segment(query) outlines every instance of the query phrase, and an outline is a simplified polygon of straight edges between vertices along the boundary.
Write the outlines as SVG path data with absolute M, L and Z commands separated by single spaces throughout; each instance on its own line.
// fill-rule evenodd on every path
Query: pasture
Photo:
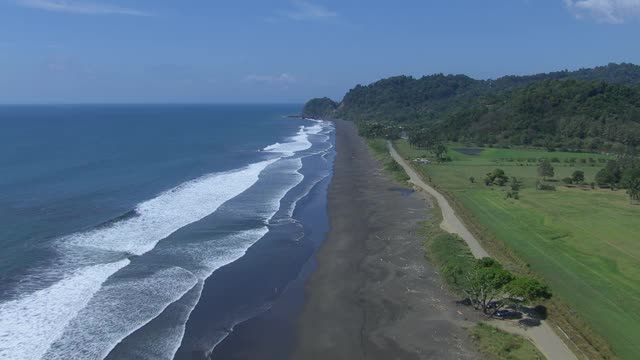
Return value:
M 494 238 L 503 243 L 528 265 L 531 271 L 543 278 L 557 296 L 570 306 L 569 312 L 577 314 L 586 321 L 594 331 L 606 339 L 621 359 L 640 359 L 640 342 L 637 335 L 640 331 L 640 206 L 630 204 L 624 190 L 592 189 L 589 185 L 568 187 L 561 182 L 548 182 L 556 187 L 555 191 L 536 190 L 538 158 L 551 160 L 555 170 L 554 180 L 570 177 L 574 170 L 584 171 L 586 184 L 592 182 L 598 170 L 605 165 L 607 156 L 598 154 L 549 152 L 540 150 L 503 149 L 484 149 L 479 155 L 469 155 L 452 149 L 465 147 L 453 143 L 446 154 L 453 160 L 440 164 L 415 165 L 424 177 L 461 203 Z M 508 186 L 486 186 L 483 181 L 485 174 L 497 168 L 502 168 L 510 179 L 514 175 L 522 185 L 519 191 L 519 199 L 507 198 Z M 425 151 L 412 149 L 406 141 L 397 141 L 396 148 L 406 159 L 434 157 Z

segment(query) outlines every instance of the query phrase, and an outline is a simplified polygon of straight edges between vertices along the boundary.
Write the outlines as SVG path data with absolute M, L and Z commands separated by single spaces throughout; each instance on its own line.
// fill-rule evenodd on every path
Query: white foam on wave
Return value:
M 206 175 L 167 191 L 152 199 L 142 203 L 136 209 L 137 216 L 83 233 L 76 233 L 61 239 L 58 243 L 61 254 L 69 253 L 78 254 L 78 248 L 92 248 L 141 255 L 153 249 L 158 242 L 177 230 L 214 212 L 225 202 L 245 191 L 258 181 L 259 175 L 266 167 L 279 159 L 275 158 L 250 165 L 242 169 L 230 172 Z M 0 358 L 4 358 L 4 354 L 18 354 L 7 358 L 26 359 L 38 359 L 78 313 L 85 307 L 107 278 L 128 264 L 128 260 L 85 267 L 72 267 L 79 262 L 62 260 L 65 268 L 47 270 L 53 273 L 65 274 L 63 279 L 45 288 L 0 305 Z M 74 323 L 77 328 L 68 330 L 86 331 L 86 324 Z
M 188 268 L 199 280 L 194 290 L 198 292 L 189 302 L 191 306 L 185 304 L 186 308 L 173 327 L 169 329 L 165 327 L 149 329 L 144 338 L 137 339 L 134 348 L 128 347 L 127 351 L 138 358 L 143 359 L 173 359 L 182 342 L 186 328 L 186 324 L 202 293 L 204 281 L 208 278 L 218 269 L 243 257 L 248 249 L 268 233 L 268 226 L 258 228 L 235 232 L 223 237 L 208 241 L 201 241 L 186 243 L 155 250 L 160 255 L 167 255 L 179 261 L 191 264 Z M 303 166 L 301 158 L 285 158 L 272 165 L 267 171 L 261 174 L 262 181 L 268 182 L 273 190 L 266 193 L 252 194 L 251 198 L 252 206 L 244 206 L 240 209 L 234 209 L 235 215 L 241 218 L 249 218 L 257 216 L 268 223 L 281 208 L 282 200 L 290 190 L 302 183 L 304 177 L 300 172 Z M 321 174 L 320 179 L 312 181 L 310 187 L 303 190 L 304 194 L 296 198 L 290 206 L 292 210 L 300 198 L 306 196 L 309 190 L 329 174 Z M 319 134 L 327 130 L 325 127 L 315 126 L 310 129 L 300 131 L 299 136 L 305 131 L 305 140 L 309 134 Z M 207 338 L 202 347 L 212 349 L 224 339 Z M 154 349 L 150 353 L 144 349 Z M 294 150 L 293 145 L 287 150 Z M 276 150 L 275 144 L 271 149 Z M 297 149 L 303 149 L 300 145 Z
M 61 272 L 69 275 L 45 289 L 39 290 L 17 299 L 0 304 L 0 358 L 19 359 L 78 359 L 103 358 L 123 339 L 158 316 L 171 304 L 200 284 L 197 297 L 201 295 L 203 281 L 217 269 L 242 257 L 250 247 L 269 231 L 265 227 L 232 234 L 216 241 L 192 244 L 174 256 L 186 255 L 200 264 L 193 272 L 178 268 L 169 268 L 147 277 L 124 280 L 119 278 L 103 286 L 108 278 L 130 262 L 126 259 L 112 263 L 79 267 L 77 262 L 67 262 Z M 274 184 L 275 190 L 267 194 L 258 208 L 251 209 L 265 218 L 265 224 L 276 214 L 285 195 L 305 178 L 300 173 L 303 161 L 299 158 L 277 158 L 250 165 L 240 170 L 218 174 L 211 174 L 183 184 L 139 205 L 136 209 L 137 216 L 86 232 L 69 235 L 58 242 L 61 252 L 75 252 L 82 248 L 96 249 L 141 255 L 153 249 L 157 243 L 177 230 L 214 212 L 224 203 L 245 191 L 258 181 L 260 175 L 269 165 L 275 164 L 266 181 Z M 275 144 L 265 150 L 291 156 L 312 146 L 308 136 L 321 134 L 326 128 L 321 122 L 312 126 L 304 127 L 286 144 Z M 184 336 L 184 327 L 193 308 L 188 310 L 184 323 L 175 325 L 176 332 L 164 347 L 175 354 Z
M 197 293 L 184 304 L 185 308 L 172 327 L 157 327 L 150 329 L 144 338 L 137 339 L 136 343 L 128 347 L 127 352 L 139 360 L 168 360 L 173 359 L 181 344 L 186 328 L 186 324 L 202 293 L 204 282 L 214 271 L 243 257 L 249 247 L 258 241 L 268 232 L 267 226 L 235 233 L 221 239 L 188 244 L 175 248 L 170 248 L 162 251 L 169 253 L 173 256 L 190 260 L 200 265 L 192 271 L 199 279 L 193 290 Z
M 221 239 L 195 243 L 175 249 L 166 249 L 176 256 L 181 256 L 190 259 L 201 265 L 200 269 L 193 271 L 197 276 L 204 280 L 211 276 L 216 269 L 240 259 L 248 249 L 268 233 L 268 227 L 263 227 L 232 234 Z M 300 171 L 303 165 L 301 158 L 292 158 L 290 159 L 283 159 L 271 168 L 268 175 L 271 181 L 278 182 L 273 184 L 277 188 L 269 194 L 270 200 L 265 202 L 263 206 L 252 209 L 268 223 L 280 209 L 281 201 L 289 191 L 301 183 L 304 178 Z M 220 339 L 206 339 L 214 343 L 206 346 L 212 350 L 225 338 Z M 182 333 L 175 349 L 177 351 L 184 335 L 187 319 L 182 325 Z
M 44 358 L 53 360 L 94 359 L 103 359 L 121 341 L 127 336 L 162 313 L 167 306 L 179 299 L 197 284 L 198 280 L 192 273 L 182 268 L 173 267 L 160 270 L 142 279 L 137 277 L 128 279 L 119 279 L 109 282 L 103 286 L 69 324 L 61 336 L 51 345 Z
M 277 158 L 252 164 L 243 169 L 227 173 L 206 175 L 195 180 L 187 182 L 137 206 L 135 210 L 138 216 L 118 222 L 106 228 L 100 228 L 87 232 L 74 234 L 62 240 L 62 245 L 92 247 L 112 251 L 125 252 L 130 254 L 141 255 L 153 249 L 158 242 L 184 226 L 199 220 L 214 212 L 224 203 L 245 191 L 258 181 L 259 175 L 267 166 L 278 160 Z
M 316 135 L 320 133 L 324 130 L 325 125 L 321 123 L 318 123 L 311 126 L 300 126 L 299 130 L 295 136 L 289 138 L 287 142 L 283 143 L 277 142 L 264 148 L 263 151 L 268 152 L 272 152 L 285 154 L 287 156 L 292 156 L 297 152 L 306 150 L 312 147 L 312 144 L 309 140 L 309 135 Z
M 319 183 L 329 176 L 331 172 L 327 171 L 322 173 L 307 184 L 302 192 L 294 199 L 292 203 L 287 210 L 287 213 L 290 218 L 292 217 L 295 210 L 299 201 L 308 195 L 311 190 Z
M 59 339 L 53 344 L 45 355 L 46 359 L 103 359 L 119 342 L 157 317 L 170 305 L 207 278 L 216 270 L 241 258 L 247 250 L 268 232 L 268 227 L 264 227 L 233 233 L 225 237 L 209 241 L 177 244 L 158 251 L 158 255 L 168 255 L 174 258 L 185 260 L 190 271 L 176 267 L 165 270 L 144 278 L 137 277 L 125 281 L 118 279 L 103 287 L 90 302 L 71 322 Z M 302 160 L 298 158 L 290 158 L 275 162 L 263 176 L 274 188 L 270 193 L 257 195 L 266 197 L 255 201 L 261 205 L 246 210 L 255 216 L 268 220 L 278 211 L 280 202 L 287 192 L 301 182 L 304 177 L 298 172 L 302 167 Z M 170 336 L 160 339 L 152 337 L 146 338 L 135 346 L 139 349 L 154 349 L 160 346 L 167 352 L 166 358 L 173 357 L 182 340 L 191 309 L 182 322 L 174 326 Z M 201 287 L 197 297 L 201 295 Z
M 55 340 L 60 337 L 69 321 L 75 317 L 81 309 L 85 307 L 107 279 L 111 275 L 129 264 L 129 260 L 125 259 L 119 261 L 82 268 L 72 273 L 66 278 L 45 289 L 39 290 L 24 297 L 0 304 L 0 359 L 40 359 Z

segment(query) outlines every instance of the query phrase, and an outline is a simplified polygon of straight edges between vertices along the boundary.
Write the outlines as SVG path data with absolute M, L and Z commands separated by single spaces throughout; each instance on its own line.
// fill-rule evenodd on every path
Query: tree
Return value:
M 616 180 L 614 175 L 612 174 L 608 168 L 601 168 L 603 169 L 599 170 L 595 177 L 595 182 L 600 186 L 610 185 L 615 184 Z
M 520 190 L 520 185 L 521 185 L 518 179 L 514 176 L 511 179 L 511 190 L 516 192 Z
M 487 173 L 486 177 L 485 178 L 485 184 L 488 186 L 492 184 L 495 184 L 499 186 L 504 186 L 508 180 L 508 178 L 505 173 L 502 169 L 497 168 L 493 172 Z
M 507 285 L 506 290 L 510 297 L 515 298 L 519 298 L 523 303 L 528 304 L 532 302 L 550 298 L 552 295 L 548 287 L 537 280 L 525 277 L 516 277 Z
M 408 140 L 411 146 L 415 147 L 419 149 L 428 149 L 432 147 L 435 140 L 433 137 L 433 133 L 424 129 L 419 131 L 414 131 L 409 133 Z
M 621 166 L 619 162 L 614 160 L 609 160 L 606 165 L 605 168 L 601 169 L 596 175 L 595 181 L 601 186 L 606 185 L 610 185 L 612 186 L 620 182 L 622 174 Z
M 547 177 L 553 177 L 554 175 L 554 169 L 550 162 L 546 159 L 543 160 L 543 161 L 539 163 L 538 168 L 538 175 L 542 177 L 546 180 Z
M 496 260 L 489 258 L 478 259 L 466 276 L 462 285 L 462 290 L 467 296 L 473 307 L 478 310 L 482 310 L 486 314 L 490 314 L 490 305 L 494 300 L 503 299 L 507 289 L 506 287 L 513 279 L 513 275 L 502 267 Z
M 516 277 L 507 285 L 505 290 L 508 295 L 508 302 L 516 306 L 528 305 L 536 301 L 538 301 L 551 298 L 552 294 L 548 287 L 537 280 L 525 277 Z M 505 304 L 502 301 L 499 305 Z
M 629 196 L 631 202 L 636 202 L 640 201 L 640 168 L 632 168 L 624 171 L 620 184 L 627 189 L 627 193 Z
M 434 154 L 438 160 L 442 160 L 443 159 L 443 155 L 446 154 L 447 150 L 445 146 L 441 143 L 437 143 L 439 144 L 434 145 L 432 150 Z
M 362 122 L 358 124 L 358 130 L 360 135 L 367 138 L 382 138 L 386 139 L 393 140 L 399 139 L 401 130 L 398 126 L 394 126 L 387 124 L 376 122 Z
M 475 183 L 475 177 L 472 176 L 470 177 L 469 178 L 470 183 L 473 183 L 471 184 Z
M 578 184 L 579 184 L 583 183 L 585 179 L 584 172 L 582 171 L 577 170 L 575 171 L 574 171 L 571 178 L 573 183 Z
M 482 144 L 521 145 L 544 147 L 549 149 L 598 150 L 628 152 L 640 145 L 640 82 L 640 66 L 629 64 L 611 64 L 597 69 L 583 69 L 573 72 L 566 71 L 528 76 L 508 76 L 491 81 L 475 80 L 463 75 L 448 75 L 438 74 L 416 78 L 408 76 L 396 76 L 380 80 L 368 85 L 357 85 L 348 92 L 340 103 L 334 105 L 327 101 L 327 108 L 334 111 L 335 117 L 358 122 L 382 119 L 391 124 L 420 127 L 438 135 L 442 140 L 467 141 Z

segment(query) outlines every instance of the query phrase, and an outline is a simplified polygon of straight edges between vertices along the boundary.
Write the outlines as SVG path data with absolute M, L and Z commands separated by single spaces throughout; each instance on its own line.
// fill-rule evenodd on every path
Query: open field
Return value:
M 566 315 L 584 318 L 597 333 L 606 338 L 618 356 L 625 359 L 640 358 L 640 348 L 636 335 L 640 329 L 640 229 L 640 206 L 631 206 L 624 191 L 592 190 L 589 186 L 568 188 L 560 183 L 553 183 L 558 191 L 535 191 L 537 162 L 533 159 L 543 158 L 554 159 L 555 179 L 569 177 L 574 170 L 584 170 L 587 183 L 591 182 L 603 163 L 604 155 L 551 152 L 532 150 L 486 149 L 479 155 L 466 155 L 451 149 L 464 147 L 452 145 L 448 154 L 454 161 L 439 165 L 422 165 L 416 166 L 426 178 L 466 208 L 490 235 L 482 239 L 494 237 L 507 245 L 510 250 L 526 263 L 525 267 L 544 278 L 558 296 L 571 306 Z M 509 177 L 515 176 L 523 183 L 519 200 L 506 199 L 507 187 L 486 187 L 483 182 L 484 175 L 499 166 Z M 395 147 L 407 158 L 428 157 L 427 152 L 411 149 L 405 141 L 398 141 Z M 477 180 L 472 184 L 468 178 L 472 176 Z

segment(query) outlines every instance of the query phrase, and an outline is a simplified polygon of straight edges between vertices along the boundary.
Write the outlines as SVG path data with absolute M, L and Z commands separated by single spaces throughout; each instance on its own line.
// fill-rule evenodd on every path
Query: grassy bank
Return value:
M 520 336 L 511 334 L 491 326 L 479 322 L 477 325 L 470 329 L 471 336 L 479 350 L 487 359 L 496 360 L 543 360 L 545 358 L 530 341 Z
M 640 270 L 637 265 L 640 258 L 640 242 L 636 241 L 640 228 L 640 207 L 630 205 L 624 191 L 592 189 L 588 186 L 567 187 L 557 182 L 548 183 L 556 187 L 556 191 L 539 191 L 535 189 L 537 162 L 539 158 L 548 158 L 554 166 L 556 179 L 568 177 L 576 170 L 584 171 L 587 182 L 591 181 L 606 159 L 604 155 L 551 152 L 535 150 L 485 149 L 478 155 L 466 155 L 453 149 L 461 146 L 451 145 L 448 154 L 453 160 L 444 164 L 415 165 L 416 169 L 448 198 L 459 214 L 489 252 L 514 271 L 522 273 L 532 273 L 542 277 L 558 296 L 548 304 L 553 321 L 563 329 L 587 356 L 611 358 L 613 354 L 607 344 L 611 344 L 620 358 L 631 359 L 640 358 L 640 346 L 634 338 L 640 327 Z M 518 200 L 506 197 L 509 187 L 487 186 L 482 181 L 485 175 L 496 168 L 502 168 L 509 177 L 515 176 L 522 184 Z M 425 152 L 413 149 L 403 140 L 396 143 L 399 152 L 406 158 L 429 157 Z
M 367 142 L 369 146 L 373 151 L 375 158 L 383 164 L 384 169 L 390 173 L 396 181 L 405 184 L 409 179 L 409 177 L 403 169 L 390 155 L 388 149 L 386 140 L 382 139 L 368 139 Z
M 424 244 L 425 248 L 425 253 L 428 260 L 437 267 L 443 281 L 449 288 L 453 292 L 463 297 L 462 291 L 458 287 L 453 278 L 448 272 L 452 269 L 459 269 L 463 271 L 472 267 L 475 262 L 475 260 L 467 244 L 457 235 L 448 233 L 442 230 L 439 225 L 442 221 L 442 214 L 437 208 L 430 213 L 431 217 L 424 222 L 423 233 L 425 240 Z M 431 203 L 436 204 L 435 199 Z

